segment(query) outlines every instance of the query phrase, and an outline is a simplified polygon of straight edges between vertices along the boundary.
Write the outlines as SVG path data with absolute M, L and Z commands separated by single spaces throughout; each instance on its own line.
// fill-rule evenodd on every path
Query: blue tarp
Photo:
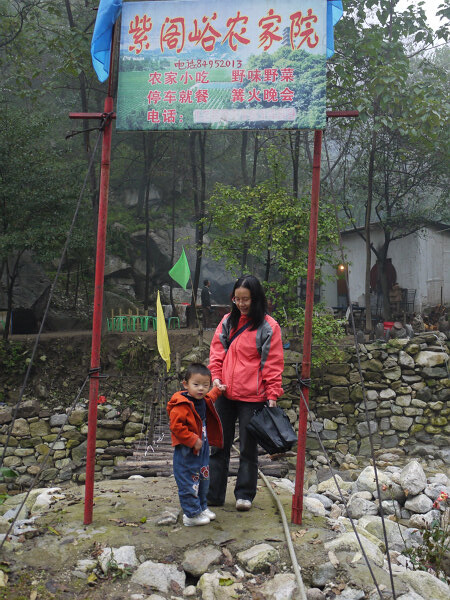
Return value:
M 100 0 L 91 45 L 91 51 L 93 66 L 100 81 L 103 82 L 109 77 L 110 59 L 113 25 L 119 16 L 122 8 L 122 0 Z
M 334 55 L 334 27 L 339 20 L 343 14 L 343 5 L 341 0 L 328 0 L 327 3 L 327 59 Z
M 122 8 L 122 0 L 100 0 L 91 45 L 91 51 L 93 66 L 97 74 L 99 80 L 103 82 L 108 78 L 109 74 L 111 46 L 113 25 L 119 16 Z M 327 58 L 330 58 L 334 53 L 334 26 L 342 16 L 343 12 L 342 0 L 327 0 Z

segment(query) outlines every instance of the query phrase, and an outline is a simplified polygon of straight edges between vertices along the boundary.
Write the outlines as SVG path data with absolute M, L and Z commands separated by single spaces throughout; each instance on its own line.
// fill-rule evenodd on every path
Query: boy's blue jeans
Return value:
M 193 517 L 197 515 L 207 508 L 207 503 L 206 499 L 209 487 L 209 444 L 206 435 L 206 424 L 204 421 L 202 433 L 202 446 L 199 455 L 195 455 L 193 449 L 181 444 L 175 446 L 173 460 L 173 466 L 174 476 L 177 484 L 180 503 L 184 514 L 188 517 Z

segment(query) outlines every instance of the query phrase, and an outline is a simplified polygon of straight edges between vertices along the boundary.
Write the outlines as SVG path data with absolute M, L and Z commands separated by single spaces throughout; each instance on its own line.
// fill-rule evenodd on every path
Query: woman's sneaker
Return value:
M 236 509 L 239 511 L 248 511 L 250 510 L 252 506 L 252 502 L 250 500 L 244 499 L 237 499 L 236 502 Z
M 206 508 L 206 509 L 202 511 L 201 515 L 204 515 L 208 517 L 210 521 L 212 521 L 216 519 L 216 514 L 208 508 Z
M 210 518 L 203 513 L 205 512 L 203 512 L 193 517 L 188 517 L 187 515 L 183 514 L 183 524 L 188 527 L 191 526 L 196 526 L 205 525 L 209 523 L 210 523 Z

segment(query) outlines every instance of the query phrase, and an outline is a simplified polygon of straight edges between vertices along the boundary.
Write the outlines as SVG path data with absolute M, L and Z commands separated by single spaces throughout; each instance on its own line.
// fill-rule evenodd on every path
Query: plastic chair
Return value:
M 127 330 L 130 331 L 135 331 L 136 329 L 136 322 L 138 322 L 140 320 L 140 316 L 138 315 L 131 315 L 127 317 Z
M 173 324 L 173 328 L 177 328 L 176 327 L 180 328 L 180 322 L 178 317 L 169 317 L 168 322 L 168 327 L 169 329 L 172 328 L 172 322 Z
M 114 317 L 114 330 L 123 332 L 125 328 L 126 331 L 127 329 L 128 325 L 128 317 L 126 316 L 117 316 L 119 317 Z
M 153 330 L 156 330 L 156 318 L 157 317 L 144 315 L 139 317 L 140 321 L 140 327 L 142 331 L 148 331 L 149 325 L 151 323 Z

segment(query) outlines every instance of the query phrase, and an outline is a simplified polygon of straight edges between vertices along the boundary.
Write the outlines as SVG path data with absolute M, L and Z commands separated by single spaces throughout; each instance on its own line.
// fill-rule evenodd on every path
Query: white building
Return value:
M 390 243 L 388 254 L 396 273 L 396 281 L 402 289 L 415 290 L 414 311 L 420 311 L 427 307 L 442 304 L 450 305 L 450 226 L 440 223 L 430 222 L 420 231 Z M 365 307 L 365 280 L 366 258 L 365 242 L 355 230 L 341 232 L 349 275 L 350 298 L 352 302 Z M 323 280 L 320 299 L 328 306 L 343 306 L 343 282 Z M 380 225 L 374 223 L 371 227 L 371 242 L 376 247 L 382 246 L 384 235 Z M 334 275 L 336 270 L 328 265 L 322 269 L 323 275 Z M 372 251 L 372 269 L 376 264 L 376 257 Z M 339 269 L 340 253 L 337 251 L 337 269 Z

